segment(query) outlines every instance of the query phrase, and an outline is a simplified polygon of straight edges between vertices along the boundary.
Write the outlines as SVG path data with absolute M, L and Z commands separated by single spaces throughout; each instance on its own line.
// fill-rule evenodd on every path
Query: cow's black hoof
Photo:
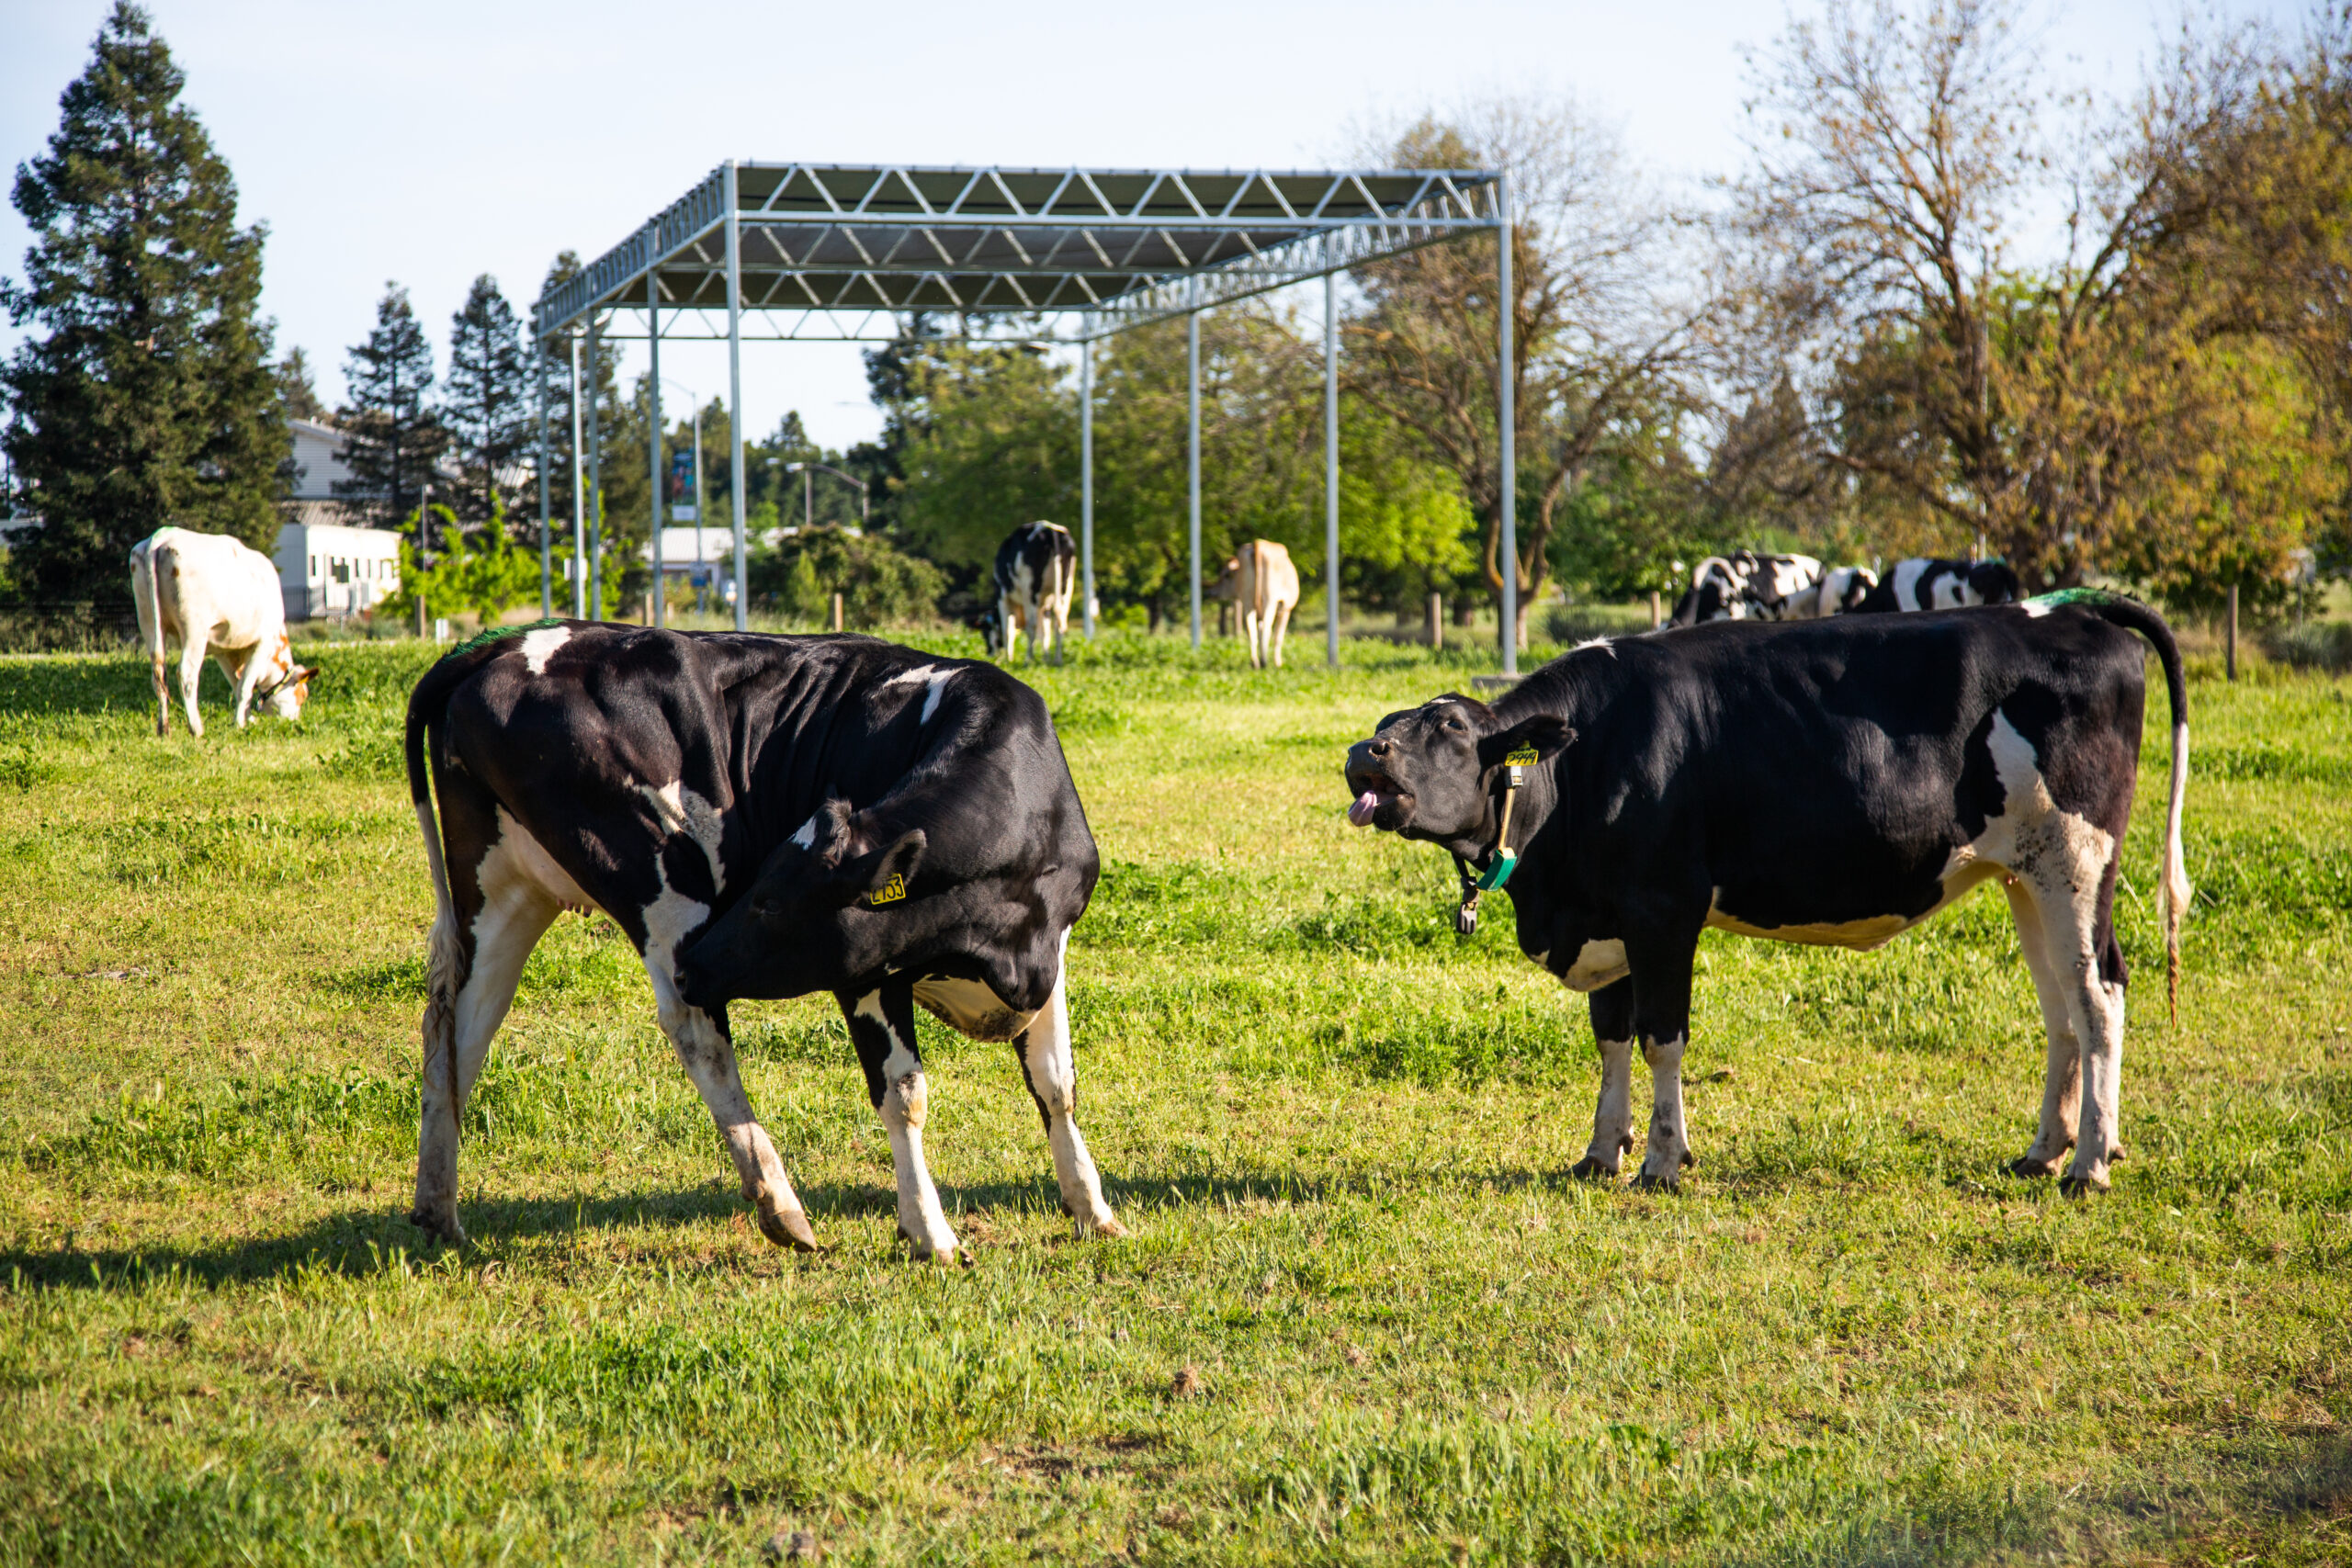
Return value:
M 2069 1175 L 2059 1179 L 2059 1190 L 2063 1195 L 2071 1199 L 2084 1199 L 2108 1190 L 2109 1185 L 2106 1181 Z
M 1636 1176 L 1629 1185 L 1635 1190 L 1648 1192 L 1678 1193 L 1679 1189 L 1679 1174 L 1654 1175 L 1645 1172 Z
M 456 1247 L 464 1246 L 468 1237 L 453 1213 L 444 1216 L 435 1214 L 421 1207 L 413 1209 L 407 1217 L 411 1223 L 431 1238 L 446 1245 Z
M 778 1212 L 763 1209 L 758 1212 L 758 1224 L 763 1235 L 772 1243 L 803 1252 L 815 1253 L 822 1250 L 817 1243 L 804 1213 L 797 1212 Z
M 2057 1161 L 2038 1161 L 2024 1156 L 2010 1162 L 2006 1168 L 2012 1176 L 2022 1179 L 2043 1179 L 2056 1174 Z
M 1569 1172 L 1573 1178 L 1589 1180 L 1614 1180 L 1619 1175 L 1618 1168 L 1604 1163 L 1589 1155 L 1577 1161 Z

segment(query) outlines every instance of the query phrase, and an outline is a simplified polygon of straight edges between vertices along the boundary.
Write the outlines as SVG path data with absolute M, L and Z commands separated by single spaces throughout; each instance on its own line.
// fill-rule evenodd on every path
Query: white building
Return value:
M 274 558 L 279 574 L 288 621 L 345 616 L 367 609 L 400 589 L 400 535 L 387 530 L 355 527 L 331 523 L 295 522 L 280 527 Z

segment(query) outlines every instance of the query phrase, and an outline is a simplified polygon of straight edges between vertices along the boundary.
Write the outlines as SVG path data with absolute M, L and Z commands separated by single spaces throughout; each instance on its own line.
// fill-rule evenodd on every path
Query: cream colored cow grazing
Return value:
M 179 639 L 178 691 L 191 735 L 204 734 L 198 701 L 200 671 L 209 649 L 235 688 L 234 724 L 243 728 L 254 698 L 263 697 L 281 717 L 299 718 L 314 670 L 300 666 L 292 658 L 277 571 L 270 559 L 233 538 L 166 526 L 132 548 L 129 558 L 142 643 L 150 658 L 159 735 L 168 734 L 170 707 L 165 673 L 166 638 Z
M 1287 623 L 1300 598 L 1300 579 L 1285 546 L 1263 539 L 1251 541 L 1227 563 L 1225 581 L 1229 583 L 1238 615 L 1241 634 L 1249 640 L 1253 668 L 1280 667 L 1282 646 Z

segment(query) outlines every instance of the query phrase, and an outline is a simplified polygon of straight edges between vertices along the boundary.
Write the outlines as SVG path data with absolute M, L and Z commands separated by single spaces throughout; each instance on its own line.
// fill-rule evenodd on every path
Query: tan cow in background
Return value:
M 176 637 L 182 645 L 178 671 L 179 694 L 191 735 L 204 734 L 198 704 L 199 675 L 209 649 L 235 688 L 234 723 L 243 728 L 254 698 L 265 698 L 280 716 L 299 719 L 313 670 L 298 665 L 291 655 L 278 572 L 270 559 L 233 538 L 166 526 L 131 548 L 129 558 L 142 644 L 150 657 L 158 735 L 168 734 L 170 707 L 165 677 L 166 640 Z
M 1227 561 L 1214 594 L 1230 599 L 1238 610 L 1240 634 L 1249 639 L 1253 668 L 1281 667 L 1281 649 L 1287 623 L 1300 598 L 1300 579 L 1285 546 L 1263 539 L 1251 541 Z

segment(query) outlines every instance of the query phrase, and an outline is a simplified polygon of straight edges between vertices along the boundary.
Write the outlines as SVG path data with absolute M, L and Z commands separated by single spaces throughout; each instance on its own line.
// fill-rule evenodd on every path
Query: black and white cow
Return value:
M 1667 625 L 1681 626 L 1718 620 L 1798 618 L 1810 611 L 1790 612 L 1817 588 L 1822 575 L 1822 563 L 1814 558 L 1792 555 L 1765 555 L 1744 549 L 1726 557 L 1709 557 L 1693 570 L 1690 587 L 1679 600 Z
M 2016 603 L 2022 594 L 2017 572 L 2005 562 L 1911 558 L 1899 563 L 1852 608 L 1855 613 L 1872 614 L 1935 610 Z
M 981 628 L 991 658 L 1010 654 L 1015 631 L 1026 626 L 1029 661 L 1035 662 L 1041 639 L 1051 634 L 1051 662 L 1060 665 L 1076 582 L 1077 547 L 1067 529 L 1041 519 L 1016 529 L 1002 542 L 993 562 L 992 578 L 997 601 L 992 621 L 984 616 Z
M 1654 1077 L 1654 1105 L 1638 1185 L 1672 1189 L 1690 1156 L 1679 1089 L 1696 945 L 1704 927 L 1809 944 L 1874 948 L 1988 880 L 2006 888 L 2046 1026 L 2048 1066 L 2038 1134 L 2013 1171 L 2052 1175 L 2071 1145 L 2067 1190 L 2104 1189 L 2122 1151 L 2118 1111 L 2126 974 L 2111 920 L 2120 852 L 2134 790 L 2143 702 L 2143 635 L 2163 662 L 2175 727 L 2161 885 L 2169 971 L 2177 990 L 2179 922 L 2189 895 L 2180 848 L 2188 746 L 2186 693 L 2175 638 L 2153 610 L 2120 597 L 2077 591 L 2007 608 L 1765 626 L 1727 623 L 1580 648 L 1545 666 L 1494 706 L 1453 694 L 1388 716 L 1347 756 L 1351 821 L 1438 843 L 1458 858 L 1467 914 L 1475 910 L 1474 867 L 1511 895 L 1521 950 L 1589 1000 L 1603 1069 L 1592 1140 L 1575 1174 L 1614 1177 L 1632 1141 L 1629 1059 L 1637 1041 Z M 1508 788 L 1514 753 L 1525 784 Z
M 918 1258 L 948 1258 L 958 1249 L 922 1157 L 926 1085 L 912 1018 L 916 1003 L 973 1037 L 1011 1042 L 1046 1125 L 1063 1204 L 1083 1234 L 1121 1235 L 1079 1130 L 1064 974 L 1065 945 L 1097 881 L 1098 853 L 1044 704 L 1035 693 L 988 663 L 935 658 L 865 637 L 695 634 L 560 621 L 497 635 L 457 649 L 422 678 L 409 703 L 405 759 L 438 903 L 430 942 L 415 1224 L 449 1240 L 463 1239 L 455 1207 L 460 1115 L 532 947 L 561 909 L 603 909 L 632 940 L 650 977 L 661 1024 L 721 1131 L 764 1235 L 780 1245 L 815 1246 L 804 1210 L 742 1088 L 728 1026 L 729 1001 L 831 992 L 840 1005 L 893 1151 L 899 1226 Z

